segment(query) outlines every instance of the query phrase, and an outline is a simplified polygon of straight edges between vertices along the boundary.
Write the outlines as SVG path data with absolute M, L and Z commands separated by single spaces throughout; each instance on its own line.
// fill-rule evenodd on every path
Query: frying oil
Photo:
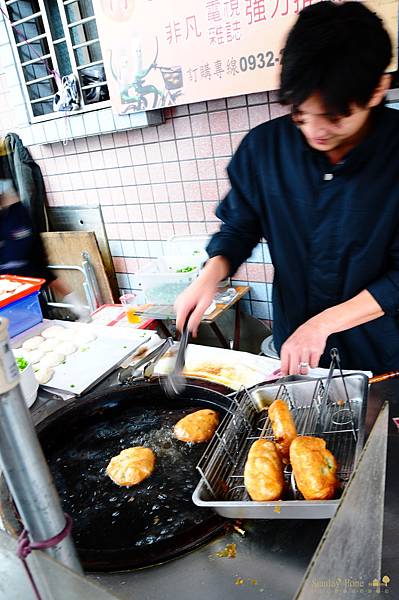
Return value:
M 173 434 L 173 425 L 186 414 L 201 408 L 193 402 L 189 408 L 172 410 L 159 407 L 128 405 L 124 411 L 115 411 L 115 417 L 109 414 L 80 430 L 52 455 L 48 456 L 50 467 L 62 499 L 64 510 L 74 518 L 74 540 L 78 548 L 109 549 L 132 548 L 160 544 L 169 539 L 189 534 L 205 520 L 209 518 L 210 511 L 193 505 L 191 497 L 199 478 L 196 466 L 205 448 L 204 444 L 188 444 L 178 441 Z M 156 456 L 155 469 L 151 476 L 140 484 L 129 488 L 116 486 L 106 474 L 106 467 L 110 459 L 124 449 L 133 446 L 143 446 L 151 448 Z M 191 403 L 186 400 L 185 407 Z

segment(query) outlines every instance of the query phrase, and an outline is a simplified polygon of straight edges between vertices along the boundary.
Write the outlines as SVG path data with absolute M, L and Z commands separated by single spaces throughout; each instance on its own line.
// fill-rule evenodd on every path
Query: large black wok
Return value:
M 231 403 L 225 394 L 230 390 L 221 386 L 213 386 L 212 391 L 192 380 L 181 395 L 173 400 L 167 397 L 159 383 L 140 383 L 127 388 L 111 388 L 109 392 L 76 399 L 40 423 L 37 430 L 65 511 L 72 516 L 74 523 L 72 534 L 83 566 L 90 571 L 118 570 L 138 568 L 172 559 L 205 542 L 223 527 L 223 520 L 210 510 L 197 507 L 192 503 L 191 496 L 199 477 L 195 467 L 205 449 L 205 444 L 190 445 L 177 441 L 173 435 L 173 424 L 189 412 L 205 407 L 214 408 L 223 416 Z M 131 488 L 122 488 L 113 483 L 105 473 L 109 459 L 123 449 L 135 445 L 151 446 L 157 457 L 156 468 L 150 478 Z

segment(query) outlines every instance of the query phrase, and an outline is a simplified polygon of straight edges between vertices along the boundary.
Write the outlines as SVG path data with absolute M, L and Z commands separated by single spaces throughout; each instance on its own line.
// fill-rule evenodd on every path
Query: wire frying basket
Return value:
M 197 466 L 201 479 L 193 495 L 194 504 L 213 508 L 221 515 L 234 518 L 330 518 L 338 507 L 339 499 L 319 501 L 306 501 L 296 488 L 290 465 L 285 467 L 286 492 L 282 500 L 270 502 L 255 502 L 250 499 L 244 487 L 243 474 L 248 451 L 255 440 L 262 438 L 274 440 L 267 408 L 277 398 L 284 400 L 290 408 L 299 435 L 317 436 L 325 439 L 328 449 L 334 454 L 339 466 L 337 475 L 340 482 L 340 491 L 345 487 L 356 464 L 364 439 L 364 425 L 368 385 L 368 378 L 360 373 L 342 374 L 338 353 L 335 349 L 331 351 L 331 366 L 327 377 L 309 380 L 283 381 L 249 389 L 243 388 L 232 397 L 230 408 Z M 340 375 L 333 376 L 337 368 Z

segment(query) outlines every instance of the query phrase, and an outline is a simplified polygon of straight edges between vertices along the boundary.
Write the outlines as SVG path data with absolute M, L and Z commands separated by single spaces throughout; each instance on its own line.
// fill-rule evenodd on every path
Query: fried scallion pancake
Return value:
M 280 499 L 283 493 L 284 485 L 283 465 L 276 446 L 272 441 L 264 439 L 259 439 L 253 443 L 249 451 L 246 463 L 244 469 L 244 484 L 247 491 L 252 500 L 257 501 L 271 501 Z
M 156 457 L 153 451 L 149 448 L 139 446 L 123 449 L 119 454 L 111 459 L 106 469 L 108 476 L 118 485 L 127 487 L 136 485 L 151 475 L 154 469 Z
M 289 449 L 292 442 L 297 436 L 297 430 L 290 410 L 286 402 L 281 399 L 277 399 L 268 407 L 268 414 L 270 419 L 276 445 L 284 463 L 289 463 Z
M 188 415 L 179 420 L 174 427 L 174 434 L 177 439 L 184 442 L 198 443 L 205 442 L 211 439 L 219 423 L 219 415 L 216 411 L 209 409 L 202 409 Z
M 290 448 L 290 460 L 297 487 L 306 500 L 325 500 L 333 498 L 339 483 L 336 476 L 337 467 L 337 463 L 333 454 L 327 449 L 325 440 L 317 437 L 307 436 L 298 436 L 292 442 Z

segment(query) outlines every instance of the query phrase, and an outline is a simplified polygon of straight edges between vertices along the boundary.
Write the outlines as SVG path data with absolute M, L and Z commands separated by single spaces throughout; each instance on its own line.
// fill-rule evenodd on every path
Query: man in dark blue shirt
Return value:
M 382 107 L 383 100 L 391 79 L 385 72 L 391 60 L 391 43 L 380 19 L 357 1 L 342 3 L 322 2 L 303 10 L 287 39 L 281 75 L 280 101 L 291 106 L 292 114 L 261 125 L 250 132 L 243 141 L 228 168 L 232 189 L 216 211 L 223 224 L 208 246 L 209 260 L 198 279 L 176 300 L 177 326 L 180 330 L 189 311 L 194 309 L 188 325 L 195 334 L 202 315 L 213 298 L 218 282 L 244 262 L 262 237 L 267 239 L 275 272 L 273 287 L 274 342 L 280 355 L 282 374 L 306 373 L 308 366 L 328 366 L 330 348 L 338 347 L 343 367 L 380 372 L 399 369 L 399 140 L 399 112 Z

